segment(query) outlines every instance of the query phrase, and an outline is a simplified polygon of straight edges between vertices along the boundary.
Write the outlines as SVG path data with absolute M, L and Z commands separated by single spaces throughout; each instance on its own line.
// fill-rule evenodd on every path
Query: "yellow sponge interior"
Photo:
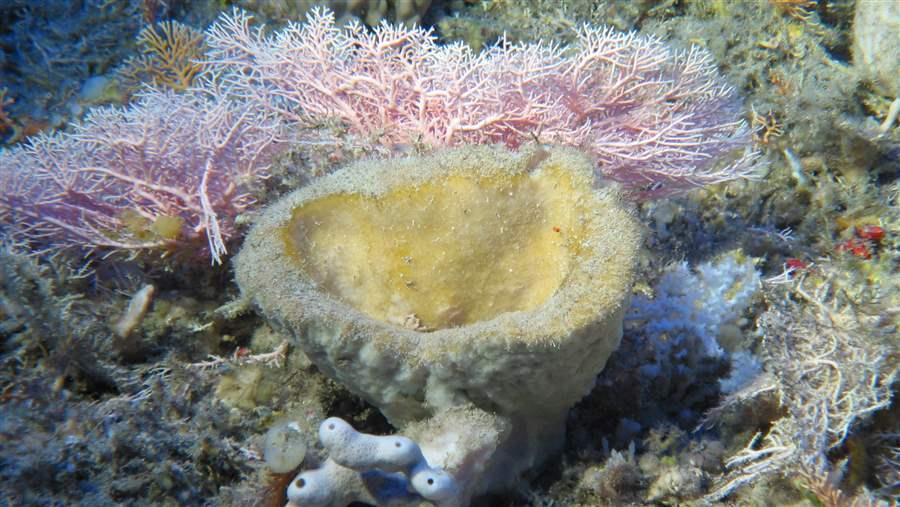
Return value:
M 546 301 L 562 284 L 576 256 L 584 231 L 579 218 L 590 200 L 589 181 L 549 162 L 535 171 L 504 174 L 454 173 L 413 185 L 396 187 L 376 196 L 348 193 L 333 194 L 306 202 L 293 210 L 292 219 L 282 230 L 287 252 L 319 287 L 373 318 L 423 331 L 459 326 L 492 318 L 504 312 L 532 310 Z

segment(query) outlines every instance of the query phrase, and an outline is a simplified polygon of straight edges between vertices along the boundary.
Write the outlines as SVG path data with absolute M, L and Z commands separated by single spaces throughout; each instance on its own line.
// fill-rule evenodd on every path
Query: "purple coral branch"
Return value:
M 128 108 L 99 108 L 71 133 L 46 135 L 2 155 L 0 173 L 0 221 L 12 241 L 39 242 L 49 249 L 75 246 L 121 250 L 166 249 L 196 243 L 197 238 L 207 237 L 208 252 L 217 263 L 225 252 L 225 239 L 234 233 L 234 217 L 252 203 L 241 189 L 241 182 L 262 176 L 272 155 L 278 151 L 281 129 L 278 121 L 263 113 L 253 112 L 248 104 L 224 100 L 199 92 L 183 94 L 150 90 Z M 151 225 L 163 216 L 181 221 L 181 230 L 174 234 L 152 234 Z M 147 230 L 129 226 L 129 215 L 143 221 Z
M 213 262 L 219 262 L 235 232 L 235 217 L 251 204 L 246 184 L 264 176 L 272 158 L 289 147 L 286 127 L 305 126 L 336 118 L 383 153 L 414 144 L 436 147 L 500 142 L 512 148 L 534 140 L 578 147 L 593 155 L 599 171 L 618 181 L 639 198 L 673 195 L 699 186 L 749 176 L 754 158 L 735 92 L 720 79 L 709 55 L 704 50 L 672 51 L 658 39 L 587 26 L 577 31 L 577 41 L 571 48 L 552 43 L 510 44 L 505 41 L 478 54 L 461 44 L 439 45 L 428 30 L 383 24 L 372 32 L 357 23 L 340 29 L 329 11 L 313 10 L 305 24 L 292 24 L 272 35 L 251 26 L 251 17 L 238 10 L 215 23 L 207 32 L 207 69 L 194 88 L 182 94 L 150 89 L 127 108 L 99 108 L 70 133 L 44 135 L 0 155 L 0 234 L 50 249 L 72 247 L 130 250 L 182 248 L 204 238 Z M 165 216 L 180 220 L 181 230 L 177 235 L 142 233 L 124 218 L 130 214 L 151 224 Z

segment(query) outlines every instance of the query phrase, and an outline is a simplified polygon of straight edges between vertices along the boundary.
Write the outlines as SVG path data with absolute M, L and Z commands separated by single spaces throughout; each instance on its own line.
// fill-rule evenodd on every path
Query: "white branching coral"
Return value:
M 719 259 L 701 264 L 692 269 L 684 262 L 674 265 L 662 276 L 654 287 L 655 297 L 651 298 L 640 296 L 634 298 L 626 318 L 633 325 L 637 325 L 646 337 L 655 344 L 660 354 L 667 354 L 673 349 L 693 347 L 692 338 L 699 340 L 704 354 L 717 357 L 723 356 L 724 352 L 717 339 L 723 325 L 733 322 L 750 304 L 760 285 L 759 278 L 752 259 L 744 258 L 737 252 L 732 252 Z
M 746 402 L 763 395 L 774 395 L 784 413 L 765 434 L 757 433 L 745 448 L 726 462 L 729 471 L 709 496 L 712 500 L 723 498 L 742 486 L 769 474 L 779 474 L 799 478 L 811 491 L 829 489 L 829 495 L 842 495 L 835 485 L 842 473 L 842 465 L 830 463 L 828 452 L 841 445 L 856 425 L 891 402 L 891 387 L 900 367 L 889 359 L 889 348 L 879 343 L 868 331 L 872 326 L 835 294 L 830 284 L 824 284 L 811 294 L 799 281 L 788 296 L 770 303 L 771 307 L 759 320 L 765 336 L 762 348 L 768 372 L 764 379 L 733 395 L 725 404 Z M 792 299 L 801 299 L 806 305 L 797 304 Z

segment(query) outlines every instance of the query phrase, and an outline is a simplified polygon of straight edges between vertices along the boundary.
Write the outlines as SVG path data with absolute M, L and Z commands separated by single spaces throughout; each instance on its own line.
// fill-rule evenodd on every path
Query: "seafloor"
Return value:
M 900 495 L 900 423 L 896 402 L 898 364 L 900 145 L 897 93 L 900 9 L 895 2 L 839 0 L 660 1 L 440 0 L 431 2 L 329 2 L 341 18 L 415 22 L 433 26 L 440 41 L 462 41 L 478 49 L 505 35 L 509 41 L 570 41 L 575 27 L 585 22 L 654 35 L 677 47 L 699 44 L 709 50 L 722 74 L 739 91 L 761 160 L 756 176 L 640 204 L 637 213 L 646 228 L 633 299 L 648 308 L 665 296 L 695 304 L 683 291 L 701 290 L 713 272 L 754 287 L 733 318 L 718 322 L 714 334 L 723 352 L 712 354 L 688 327 L 657 334 L 642 327 L 640 318 L 626 324 L 621 346 L 598 376 L 595 389 L 570 411 L 564 449 L 506 493 L 476 498 L 474 505 L 895 505 Z M 301 422 L 309 435 L 324 417 L 340 416 L 367 433 L 388 434 L 394 431 L 378 410 L 319 372 L 303 352 L 268 327 L 251 309 L 240 308 L 231 263 L 181 262 L 177 255 L 70 250 L 43 252 L 7 240 L 0 224 L 0 443 L 0 505 L 285 505 L 284 491 L 293 474 L 271 474 L 263 458 L 266 430 L 289 417 Z M 275 27 L 302 18 L 311 1 L 48 1 L 0 0 L 0 140 L 4 151 L 43 132 L 67 130 L 94 106 L 126 103 L 147 83 L 179 89 L 189 85 L 193 72 L 160 68 L 142 28 L 171 18 L 201 31 L 221 12 L 236 4 Z M 331 168 L 327 154 L 293 152 L 255 196 L 261 206 Z M 892 43 L 877 62 L 862 62 L 854 47 L 854 16 L 868 7 L 884 17 L 864 18 L 871 31 Z M 132 323 L 121 320 L 136 293 L 150 285 L 147 312 Z M 322 456 L 310 437 L 308 455 Z M 714 298 L 703 305 L 731 304 Z

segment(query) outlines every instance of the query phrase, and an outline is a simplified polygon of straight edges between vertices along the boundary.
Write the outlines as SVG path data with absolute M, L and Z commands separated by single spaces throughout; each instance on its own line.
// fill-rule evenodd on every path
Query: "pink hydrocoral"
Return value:
M 594 155 L 598 169 L 641 197 L 668 195 L 707 184 L 746 176 L 750 170 L 749 134 L 739 118 L 739 103 L 732 89 L 722 82 L 706 52 L 698 49 L 674 53 L 657 39 L 590 27 L 580 29 L 573 47 L 542 43 L 515 45 L 502 43 L 477 55 L 463 45 L 438 45 L 427 30 L 383 25 L 372 32 L 357 24 L 339 29 L 328 11 L 314 11 L 305 24 L 291 24 L 271 37 L 250 26 L 250 17 L 237 10 L 209 29 L 206 71 L 194 88 L 182 94 L 150 89 L 130 107 L 100 109 L 69 133 L 38 136 L 29 144 L 0 153 L 0 237 L 50 249 L 73 247 L 130 251 L 167 248 L 193 249 L 199 239 L 215 262 L 220 260 L 228 239 L 235 235 L 234 220 L 250 203 L 247 184 L 262 177 L 274 157 L 303 140 L 304 127 L 335 118 L 346 124 L 352 133 L 389 152 L 410 145 L 437 147 L 470 143 L 502 143 L 512 147 L 535 141 L 576 146 Z M 165 234 L 145 234 L 135 228 L 134 216 L 141 225 L 168 219 Z M 182 228 L 176 235 L 170 231 L 173 222 Z
M 698 47 L 682 52 L 669 50 L 659 39 L 586 26 L 577 31 L 577 42 L 571 47 L 542 43 L 514 45 L 502 43 L 478 54 L 461 44 L 438 45 L 428 31 L 384 24 L 371 33 L 357 23 L 339 29 L 328 11 L 315 11 L 304 25 L 293 24 L 271 37 L 250 26 L 250 18 L 238 12 L 209 29 L 210 57 L 230 90 L 289 120 L 306 124 L 337 116 L 353 131 L 389 147 L 417 143 L 433 146 L 499 142 L 513 147 L 532 140 L 576 146 L 594 154 L 599 170 L 644 197 L 674 194 L 695 187 L 749 175 L 753 155 L 748 150 L 750 135 L 740 118 L 740 104 L 733 90 L 719 77 L 708 53 Z
M 241 183 L 259 176 L 278 146 L 280 127 L 274 119 L 243 104 L 218 99 L 215 94 L 200 92 L 187 94 L 151 90 L 127 108 L 104 108 L 96 110 L 72 132 L 39 136 L 25 146 L 17 147 L 0 156 L 0 223 L 8 239 L 55 249 L 73 246 L 131 251 L 195 245 L 198 239 L 208 245 L 208 252 L 216 262 L 225 251 L 225 241 L 233 232 L 235 216 L 250 203 Z M 153 235 L 150 231 L 154 222 L 165 216 L 181 227 L 180 231 Z M 135 220 L 147 224 L 147 234 L 135 229 Z

